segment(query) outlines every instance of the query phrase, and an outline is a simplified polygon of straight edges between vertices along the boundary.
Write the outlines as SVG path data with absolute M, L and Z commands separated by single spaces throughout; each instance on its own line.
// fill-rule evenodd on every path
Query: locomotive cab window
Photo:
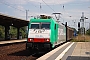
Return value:
M 31 23 L 31 27 L 29 28 L 34 29 L 39 29 L 39 23 Z
M 50 23 L 45 23 L 39 22 L 41 23 L 31 23 L 31 27 L 29 28 L 34 29 L 50 29 Z
M 50 23 L 42 23 L 41 25 L 41 29 L 44 29 L 42 28 L 46 29 L 50 29 Z

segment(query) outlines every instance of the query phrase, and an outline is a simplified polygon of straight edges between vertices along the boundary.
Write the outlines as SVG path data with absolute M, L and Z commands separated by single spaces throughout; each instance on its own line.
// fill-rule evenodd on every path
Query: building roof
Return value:
M 0 25 L 4 26 L 8 26 L 6 25 L 10 26 L 19 27 L 28 26 L 29 21 L 26 21 L 26 20 L 13 17 L 6 15 L 0 13 Z

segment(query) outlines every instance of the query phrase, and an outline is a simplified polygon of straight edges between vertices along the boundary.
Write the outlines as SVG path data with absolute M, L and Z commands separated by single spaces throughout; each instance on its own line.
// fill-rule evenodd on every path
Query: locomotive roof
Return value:
M 65 25 L 61 23 L 57 23 L 55 19 L 52 18 L 48 19 L 37 19 L 33 18 L 35 19 L 30 19 L 30 22 L 51 22 L 51 21 L 62 26 L 66 26 Z
M 54 21 L 52 22 L 57 23 L 54 19 L 50 18 L 52 19 L 30 19 L 30 22 L 49 22 Z

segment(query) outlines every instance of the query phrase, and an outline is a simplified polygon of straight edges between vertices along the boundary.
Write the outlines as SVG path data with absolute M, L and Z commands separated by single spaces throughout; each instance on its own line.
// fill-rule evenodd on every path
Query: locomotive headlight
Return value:
M 46 39 L 46 42 L 50 42 L 50 39 Z
M 46 40 L 49 41 L 49 39 Z
M 30 39 L 30 41 L 33 41 L 33 39 Z
M 29 43 L 30 42 L 34 40 L 31 38 L 28 39 Z
M 31 38 L 30 41 L 32 40 Z

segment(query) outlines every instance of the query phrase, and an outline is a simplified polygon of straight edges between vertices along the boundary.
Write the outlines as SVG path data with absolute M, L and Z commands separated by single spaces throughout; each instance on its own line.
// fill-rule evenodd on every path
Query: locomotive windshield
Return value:
M 29 28 L 34 29 L 50 29 L 50 23 L 31 23 L 31 27 Z
M 46 29 L 50 29 L 50 24 L 42 24 L 41 27 L 42 30 L 43 28 Z
M 31 24 L 31 29 L 39 29 L 39 24 Z

